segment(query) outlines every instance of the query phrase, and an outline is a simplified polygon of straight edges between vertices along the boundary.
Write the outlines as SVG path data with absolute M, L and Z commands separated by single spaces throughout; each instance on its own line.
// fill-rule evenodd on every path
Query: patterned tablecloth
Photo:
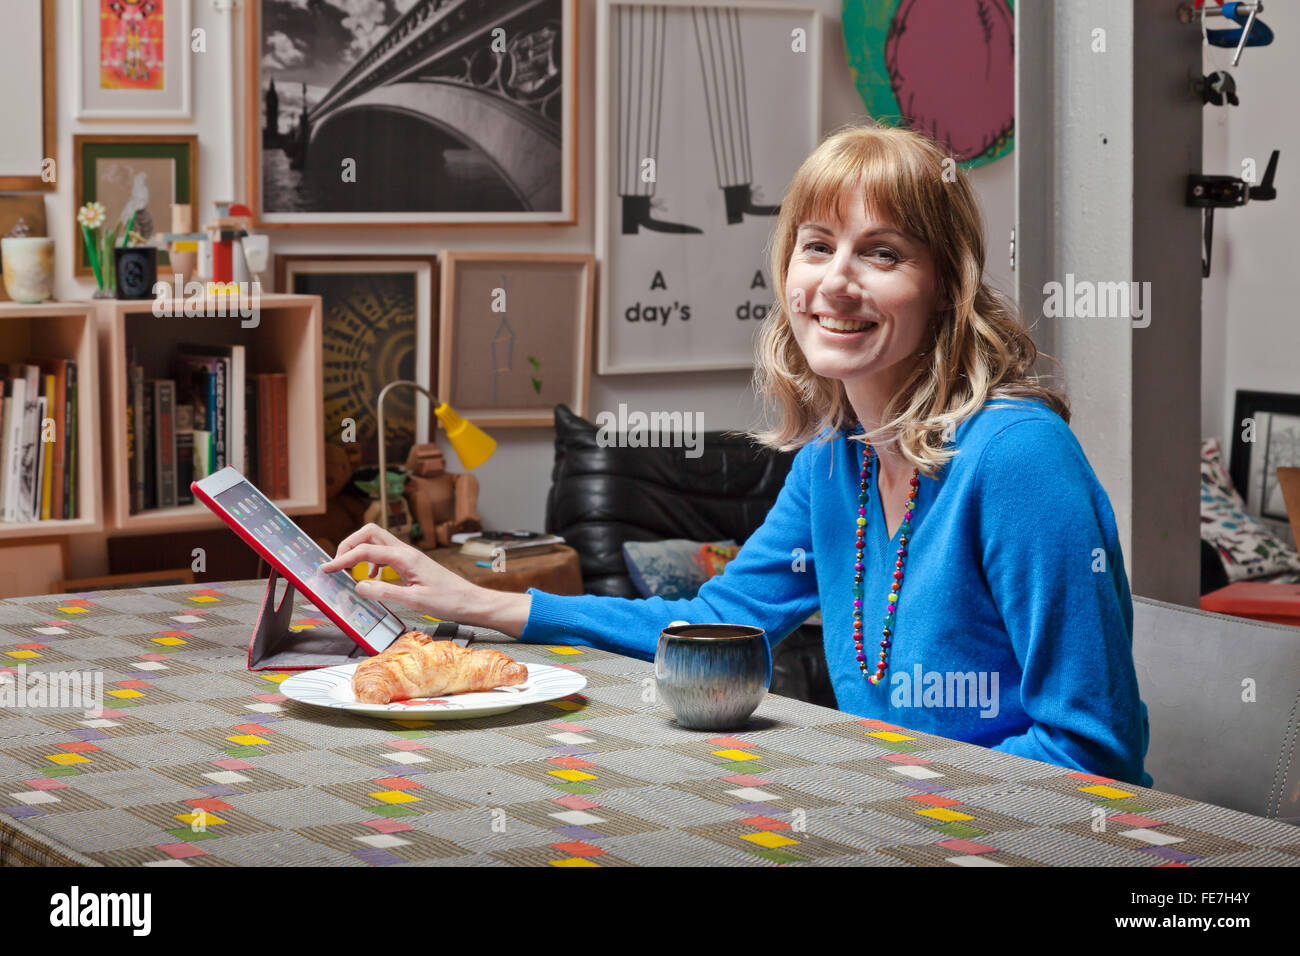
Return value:
M 771 695 L 744 730 L 728 735 L 681 730 L 654 695 L 651 664 L 591 649 L 518 644 L 495 635 L 517 659 L 575 668 L 589 680 L 582 695 L 479 720 L 402 723 L 307 708 L 277 693 L 283 674 L 246 671 L 245 650 L 265 583 L 239 582 L 0 601 L 0 660 L 12 690 L 21 671 L 102 671 L 108 710 L 97 720 L 75 710 L 0 708 L 0 862 L 128 865 L 439 864 L 584 866 L 815 863 L 837 865 L 1295 865 L 1300 862 L 1300 829 L 1280 823 Z M 320 613 L 300 603 L 298 623 L 311 623 Z

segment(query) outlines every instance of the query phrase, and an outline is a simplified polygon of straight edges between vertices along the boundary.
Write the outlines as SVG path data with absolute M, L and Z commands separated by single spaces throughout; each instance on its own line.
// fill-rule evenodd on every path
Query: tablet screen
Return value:
M 213 496 L 267 551 L 273 554 L 300 580 L 326 602 L 344 620 L 363 636 L 367 634 L 388 614 L 382 606 L 357 594 L 354 580 L 346 571 L 339 571 L 326 575 L 317 570 L 330 557 L 296 525 L 271 504 L 254 486 L 245 480 Z

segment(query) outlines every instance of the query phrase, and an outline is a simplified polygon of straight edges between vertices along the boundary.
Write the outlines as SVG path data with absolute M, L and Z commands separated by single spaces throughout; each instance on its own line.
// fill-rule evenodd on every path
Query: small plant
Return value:
M 134 226 L 139 210 L 134 211 L 123 232 L 119 223 L 111 231 L 103 232 L 108 217 L 105 208 L 101 203 L 93 201 L 82 205 L 77 214 L 77 220 L 80 225 L 87 256 L 98 286 L 96 297 L 112 297 L 115 293 L 114 249 L 120 232 L 122 237 L 121 246 L 144 244 L 144 239 L 133 231 Z

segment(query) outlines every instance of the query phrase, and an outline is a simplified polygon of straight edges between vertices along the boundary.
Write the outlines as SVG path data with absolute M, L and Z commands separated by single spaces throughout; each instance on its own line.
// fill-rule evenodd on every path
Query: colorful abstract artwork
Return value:
M 165 64 L 164 25 L 164 0 L 100 0 L 100 89 L 164 90 Z
M 842 22 L 846 53 L 854 82 L 871 116 L 878 121 L 901 124 L 934 137 L 964 167 L 982 166 L 1011 153 L 1014 145 L 1014 20 L 1011 0 L 842 0 Z

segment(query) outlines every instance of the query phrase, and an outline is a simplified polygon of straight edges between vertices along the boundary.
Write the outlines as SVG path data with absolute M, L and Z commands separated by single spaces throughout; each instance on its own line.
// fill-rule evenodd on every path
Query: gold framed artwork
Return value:
M 54 163 L 56 155 L 56 111 L 55 0 L 6 0 L 4 7 L 4 29 L 0 31 L 0 89 L 5 97 L 4 136 L 0 138 L 0 190 L 30 190 L 53 191 L 56 187 Z
M 133 213 L 137 213 L 134 230 L 146 237 L 171 228 L 171 204 L 188 204 L 198 209 L 197 135 L 132 135 L 75 135 L 73 139 L 75 209 L 94 199 L 105 206 L 108 230 L 120 224 L 124 230 Z M 78 234 L 76 244 L 76 275 L 89 276 L 92 271 L 86 257 L 84 245 Z
M 506 253 L 475 251 L 446 251 L 442 259 L 438 396 L 462 415 L 487 429 L 500 426 L 552 426 L 554 405 L 564 403 L 580 415 L 585 415 L 589 396 L 595 263 L 594 255 L 578 253 Z
M 377 460 L 378 438 L 375 404 L 382 386 L 397 379 L 413 380 L 434 392 L 431 376 L 436 364 L 437 337 L 434 332 L 439 280 L 437 257 L 427 255 L 288 254 L 276 256 L 276 289 L 280 292 L 321 296 L 325 443 L 342 443 L 354 468 Z M 385 406 L 386 454 L 390 462 L 404 462 L 413 443 L 429 441 L 429 405 L 412 390 L 404 389 L 394 391 Z M 353 438 L 344 442 L 344 429 L 349 423 Z
M 258 226 L 569 225 L 577 222 L 577 0 L 534 0 L 506 3 L 450 3 L 440 0 L 325 5 L 281 0 L 244 0 L 245 196 Z M 333 7 L 357 11 L 342 17 Z

